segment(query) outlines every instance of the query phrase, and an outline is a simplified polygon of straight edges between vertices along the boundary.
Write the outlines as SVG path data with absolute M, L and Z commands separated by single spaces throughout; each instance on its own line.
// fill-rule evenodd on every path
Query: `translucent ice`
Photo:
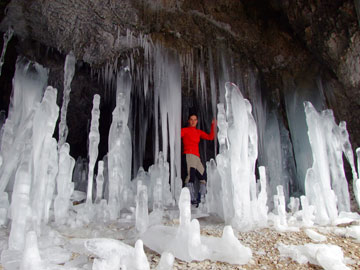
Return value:
M 20 266 L 20 270 L 40 270 L 45 269 L 44 265 L 41 259 L 38 247 L 37 237 L 35 232 L 33 231 L 29 231 L 26 235 L 26 239 L 25 246 Z
M 308 169 L 305 180 L 305 185 L 306 195 L 308 198 L 310 204 L 315 205 L 316 209 L 315 213 L 316 215 L 316 223 L 324 225 L 333 222 L 336 218 L 338 213 L 336 203 L 335 194 L 331 187 L 330 178 L 329 161 L 327 153 L 327 143 L 326 136 L 324 133 L 323 119 L 319 113 L 315 109 L 309 101 L 304 103 L 305 108 L 306 120 L 308 127 L 308 133 L 313 156 L 313 167 Z
M 279 244 L 278 247 L 281 256 L 291 258 L 299 263 L 303 264 L 308 262 L 312 264 L 320 265 L 327 270 L 334 270 L 351 269 L 346 266 L 344 260 L 344 256 L 342 251 L 340 247 L 335 245 L 315 244 L 307 244 L 298 246 L 294 245 L 289 245 Z
M 140 182 L 142 181 L 139 181 L 137 186 L 136 207 L 136 227 L 137 231 L 141 234 L 141 233 L 145 232 L 149 224 L 148 204 L 148 200 L 147 187 Z
M 64 81 L 63 100 L 60 114 L 59 131 L 59 135 L 58 148 L 60 149 L 61 147 L 66 141 L 68 133 L 68 129 L 66 121 L 67 111 L 68 104 L 70 100 L 71 84 L 73 77 L 75 73 L 75 69 L 76 59 L 72 51 L 66 57 L 64 65 Z
M 3 38 L 3 44 L 2 51 L 0 59 L 0 74 L 1 76 L 2 67 L 4 63 L 4 59 L 8 43 L 11 39 L 13 35 L 14 31 L 10 26 L 7 31 L 4 33 Z
M 70 205 L 70 198 L 74 190 L 74 183 L 71 181 L 73 169 L 75 164 L 75 160 L 69 155 L 70 147 L 67 142 L 61 146 L 59 153 L 59 170 L 56 181 L 57 183 L 57 195 L 54 201 L 54 211 L 55 219 L 56 223 L 60 224 L 64 224 L 68 217 L 68 212 Z
M 99 161 L 98 164 L 98 171 L 96 179 L 96 196 L 95 203 L 99 203 L 102 199 L 103 195 L 104 175 L 103 176 L 104 167 L 104 163 L 103 161 Z
M 95 165 L 98 155 L 98 145 L 100 140 L 99 125 L 100 109 L 99 111 L 100 100 L 100 96 L 96 94 L 93 98 L 93 106 L 91 114 L 91 123 L 89 137 L 89 147 L 88 151 L 89 159 L 88 185 L 87 190 L 87 203 L 92 203 L 93 184 L 94 170 Z
M 159 270 L 171 270 L 173 269 L 174 257 L 171 253 L 167 252 L 163 252 L 161 255 L 160 261 L 156 269 Z
M 121 266 L 121 269 L 134 270 L 138 270 L 142 269 L 145 270 L 150 269 L 150 267 L 143 249 L 143 244 L 141 240 L 139 240 L 135 243 L 135 247 L 132 247 L 117 240 L 114 239 L 96 238 L 85 241 L 85 246 L 91 253 L 95 254 L 99 258 L 95 258 L 92 269 L 97 270 L 118 270 Z
M 305 232 L 310 239 L 316 242 L 322 242 L 327 240 L 326 236 L 320 234 L 315 231 L 310 229 L 306 229 Z
M 146 246 L 161 254 L 165 251 L 170 252 L 177 258 L 186 261 L 199 260 L 197 261 L 208 259 L 215 261 L 220 261 L 237 264 L 244 264 L 248 263 L 252 256 L 252 251 L 248 248 L 243 246 L 235 236 L 233 230 L 229 225 L 225 227 L 221 238 L 201 236 L 199 222 L 194 218 L 191 222 L 190 193 L 188 188 L 183 188 L 181 193 L 179 202 L 180 214 L 180 223 L 178 228 L 157 225 L 151 227 L 141 236 Z

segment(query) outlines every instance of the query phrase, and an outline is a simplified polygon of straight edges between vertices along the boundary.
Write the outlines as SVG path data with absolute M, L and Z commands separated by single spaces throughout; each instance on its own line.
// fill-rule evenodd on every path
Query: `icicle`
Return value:
M 13 35 L 14 31 L 10 26 L 9 29 L 4 33 L 3 38 L 3 44 L 2 53 L 0 59 L 0 76 L 2 72 L 2 67 L 4 63 L 4 60 L 7 47 L 8 43 L 11 39 Z

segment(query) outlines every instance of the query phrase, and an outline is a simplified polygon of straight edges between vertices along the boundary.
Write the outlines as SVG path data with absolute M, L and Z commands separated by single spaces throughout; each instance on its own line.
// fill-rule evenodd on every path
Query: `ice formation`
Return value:
M 177 228 L 160 225 L 156 225 L 151 227 L 141 236 L 144 244 L 160 254 L 164 252 L 171 252 L 175 257 L 185 261 L 191 261 L 195 260 L 200 261 L 207 259 L 214 261 L 219 261 L 242 265 L 248 263 L 252 256 L 251 249 L 242 245 L 239 240 L 235 237 L 233 230 L 231 226 L 224 226 L 222 238 L 200 236 L 200 224 L 197 219 L 191 220 L 190 195 L 189 189 L 185 187 L 182 190 L 179 201 L 180 217 L 179 216 L 180 223 Z
M 92 199 L 93 191 L 93 183 L 94 171 L 95 163 L 98 157 L 98 147 L 100 139 L 99 127 L 100 109 L 99 111 L 100 100 L 100 96 L 96 94 L 93 98 L 93 106 L 91 114 L 91 123 L 89 135 L 89 167 L 88 178 L 87 199 L 87 203 L 92 203 L 93 197 Z
M 119 71 L 109 64 L 103 74 L 110 84 L 116 80 L 116 100 L 108 141 L 108 153 L 97 165 L 96 188 L 93 187 L 94 171 L 98 157 L 100 96 L 94 96 L 90 130 L 88 160 L 80 158 L 75 161 L 70 154 L 70 146 L 66 141 L 66 108 L 69 101 L 70 84 L 74 75 L 76 59 L 71 53 L 65 58 L 64 94 L 59 127 L 59 142 L 52 138 L 59 112 L 56 102 L 57 90 L 47 84 L 47 70 L 37 64 L 18 59 L 15 73 L 13 94 L 7 120 L 2 128 L 0 170 L 0 226 L 11 226 L 7 245 L 0 247 L 2 265 L 7 269 L 115 269 L 150 269 L 142 244 L 163 255 L 157 269 L 171 269 L 175 258 L 187 261 L 200 260 L 224 261 L 233 264 L 246 264 L 252 259 L 252 251 L 240 243 L 232 230 L 242 231 L 272 225 L 279 231 L 339 223 L 360 218 L 344 214 L 349 211 L 349 196 L 341 157 L 344 153 L 352 168 L 355 194 L 359 203 L 360 184 L 345 122 L 336 125 L 331 111 L 317 112 L 309 101 L 305 105 L 304 123 L 308 125 L 309 149 L 313 157 L 304 176 L 306 195 L 299 198 L 290 197 L 291 172 L 287 172 L 291 158 L 289 137 L 277 115 L 264 110 L 261 99 L 254 99 L 252 104 L 244 97 L 246 90 L 226 81 L 231 78 L 225 58 L 220 56 L 221 69 L 216 71 L 212 59 L 208 62 L 211 96 L 207 96 L 204 61 L 195 66 L 190 56 L 180 56 L 154 44 L 145 36 L 135 39 L 130 32 L 128 42 L 143 48 L 145 60 L 142 65 L 136 66 L 132 54 Z M 186 81 L 196 72 L 198 96 L 205 115 L 217 115 L 219 153 L 207 163 L 208 189 L 205 201 L 195 212 L 205 215 L 215 213 L 225 221 L 222 238 L 200 236 L 200 222 L 192 217 L 189 192 L 187 188 L 181 189 L 180 170 L 180 143 L 182 70 L 185 65 Z M 346 270 L 342 253 L 337 247 L 313 245 L 301 247 L 287 247 L 279 245 L 279 249 L 289 256 L 302 253 L 298 260 L 311 262 L 330 268 L 335 265 Z M 152 119 L 154 164 L 146 171 L 142 168 L 145 150 L 146 134 L 150 129 Z M 292 111 L 299 103 L 287 95 L 288 113 L 291 129 L 299 130 L 293 126 L 301 114 Z M 151 113 L 132 104 L 131 97 L 141 94 L 137 90 L 142 90 L 140 104 L 153 107 Z M 340 233 L 359 239 L 359 227 L 353 226 Z M 297 146 L 295 153 L 300 156 L 298 177 L 302 174 L 306 161 Z M 164 218 L 175 220 L 179 216 L 179 227 L 169 227 L 162 225 Z M 308 229 L 306 234 L 314 241 L 321 241 L 324 237 Z M 71 251 L 81 255 L 70 262 Z M 258 166 L 259 179 L 256 179 L 256 162 L 267 166 Z M 97 256 L 92 264 L 88 259 L 89 253 Z M 137 117 L 143 122 L 138 127 L 134 124 Z M 132 179 L 132 168 L 138 174 Z M 255 79 L 250 76 L 252 90 Z M 144 130 L 139 135 L 133 129 Z M 217 105 L 217 89 L 220 94 Z M 205 103 L 211 99 L 211 107 Z M 114 238 L 125 239 L 123 243 Z M 136 246 L 127 245 L 125 240 Z M 59 236 L 60 232 L 68 237 Z M 179 210 L 174 206 L 178 202 Z M 270 162 L 270 157 L 277 162 Z
M 68 129 L 66 121 L 67 112 L 68 104 L 70 100 L 71 84 L 73 77 L 75 73 L 75 68 L 76 60 L 74 55 L 71 51 L 66 57 L 64 67 L 64 83 L 63 100 L 60 114 L 59 131 L 58 130 L 59 134 L 58 148 L 60 149 L 61 147 L 66 141 L 68 133 Z
M 345 259 L 342 251 L 340 247 L 335 245 L 315 244 L 309 243 L 311 244 L 299 245 L 301 246 L 279 244 L 278 247 L 281 256 L 285 257 L 289 257 L 294 260 L 301 264 L 309 263 L 321 266 L 326 270 L 340 270 L 351 269 L 346 266 Z
M 209 172 L 209 200 L 208 204 L 209 210 L 223 217 L 226 224 L 230 224 L 235 228 L 241 230 L 248 230 L 256 226 L 267 226 L 266 185 L 264 180 L 265 174 L 261 173 L 262 178 L 261 185 L 261 195 L 257 193 L 255 171 L 255 163 L 257 159 L 258 152 L 257 143 L 258 145 L 257 129 L 255 121 L 251 113 L 252 109 L 249 101 L 244 99 L 238 87 L 232 83 L 226 83 L 226 112 L 223 104 L 218 104 L 218 122 L 219 132 L 218 137 L 220 148 L 220 153 L 216 156 L 217 166 L 212 160 L 208 166 Z M 214 206 L 214 198 L 220 194 L 222 197 L 222 208 L 218 206 Z M 221 183 L 221 189 L 219 184 L 217 183 Z
M 3 43 L 2 52 L 0 58 L 0 76 L 2 72 L 2 67 L 4 63 L 5 54 L 6 52 L 7 46 L 13 35 L 14 31 L 10 26 L 9 29 L 4 33 L 3 38 Z
M 347 182 L 344 171 L 342 159 L 343 145 L 349 141 L 341 138 L 340 127 L 335 124 L 334 117 L 331 110 L 325 110 L 320 114 L 316 111 L 309 101 L 304 104 L 305 108 L 306 119 L 308 126 L 308 133 L 313 155 L 313 163 L 312 167 L 308 169 L 305 180 L 305 191 L 310 203 L 316 207 L 315 215 L 317 224 L 326 224 L 333 223 L 337 217 L 339 211 L 350 211 L 350 199 Z

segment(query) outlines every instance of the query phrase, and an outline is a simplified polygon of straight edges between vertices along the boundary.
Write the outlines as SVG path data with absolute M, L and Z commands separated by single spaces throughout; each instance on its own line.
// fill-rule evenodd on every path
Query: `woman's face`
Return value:
M 191 115 L 188 121 L 189 126 L 192 127 L 196 127 L 197 125 L 198 120 L 196 115 L 192 115 L 192 117 Z

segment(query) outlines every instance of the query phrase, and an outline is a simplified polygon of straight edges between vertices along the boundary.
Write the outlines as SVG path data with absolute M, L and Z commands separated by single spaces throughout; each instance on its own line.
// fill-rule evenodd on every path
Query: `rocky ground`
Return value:
M 218 262 L 214 262 L 207 260 L 200 262 L 193 262 L 187 263 L 176 259 L 174 265 L 173 269 L 265 269 L 285 269 L 289 270 L 296 269 L 324 269 L 320 266 L 308 263 L 306 264 L 300 264 L 288 258 L 281 257 L 276 245 L 280 243 L 287 245 L 303 245 L 309 243 L 315 243 L 306 234 L 302 227 L 299 232 L 279 232 L 271 228 L 265 228 L 247 232 L 236 233 L 242 244 L 252 249 L 253 257 L 251 261 L 246 265 L 233 265 L 226 263 Z M 327 240 L 322 244 L 330 244 L 340 246 L 346 259 L 349 269 L 360 269 L 360 243 L 353 239 L 340 236 L 333 232 L 338 228 L 343 228 L 349 224 L 332 227 L 316 227 L 312 229 L 326 236 Z M 209 220 L 209 216 L 205 218 L 200 218 L 201 234 L 205 236 L 211 235 L 221 237 L 224 224 L 219 221 L 217 224 L 212 217 L 210 225 Z M 159 262 L 161 256 L 147 249 L 148 260 L 151 265 L 151 269 L 155 269 Z

